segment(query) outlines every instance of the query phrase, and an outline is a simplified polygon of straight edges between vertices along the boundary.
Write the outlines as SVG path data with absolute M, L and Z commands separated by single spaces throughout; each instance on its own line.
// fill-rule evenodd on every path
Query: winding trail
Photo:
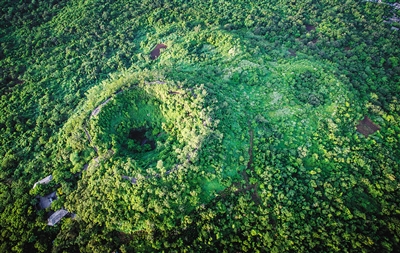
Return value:
M 257 188 L 258 188 L 257 184 L 251 184 L 249 180 L 249 176 L 246 170 L 248 169 L 248 170 L 253 171 L 254 171 L 253 162 L 253 157 L 254 159 L 253 153 L 254 133 L 252 129 L 250 127 L 249 134 L 250 138 L 248 154 L 249 154 L 249 160 L 246 168 L 247 169 L 242 171 L 242 175 L 246 182 L 246 186 L 241 190 L 244 191 L 254 190 L 251 193 L 252 200 L 257 204 L 259 205 L 261 203 L 261 199 L 257 192 Z
M 92 139 L 89 132 L 88 131 L 85 126 L 83 128 L 88 139 L 90 145 L 91 143 L 92 145 Z M 97 154 L 98 154 L 98 150 L 96 146 L 92 146 L 94 150 L 96 153 Z
M 245 181 L 244 185 L 239 182 L 234 183 L 220 194 L 219 198 L 224 198 L 226 197 L 232 192 L 237 195 L 244 192 L 251 191 L 251 197 L 254 203 L 258 205 L 262 203 L 261 199 L 257 192 L 257 188 L 258 188 L 257 184 L 251 184 L 249 178 L 249 176 L 246 170 L 254 171 L 253 164 L 253 151 L 254 133 L 252 129 L 250 127 L 249 134 L 250 139 L 249 142 L 249 147 L 248 151 L 249 155 L 249 161 L 248 161 L 246 169 L 241 171 L 240 173 L 243 178 Z M 234 191 L 232 189 L 233 187 L 237 187 L 238 189 Z
M 252 165 L 253 161 L 253 147 L 254 137 L 254 133 L 252 129 L 250 129 L 249 132 L 250 138 L 249 149 L 248 154 L 249 152 L 249 161 L 247 165 L 247 168 L 252 170 L 253 169 Z
M 110 103 L 111 98 L 111 97 L 109 98 L 105 101 L 102 103 L 97 107 L 93 110 L 90 117 L 92 117 L 97 116 L 100 112 L 102 107 L 106 105 L 109 101 Z

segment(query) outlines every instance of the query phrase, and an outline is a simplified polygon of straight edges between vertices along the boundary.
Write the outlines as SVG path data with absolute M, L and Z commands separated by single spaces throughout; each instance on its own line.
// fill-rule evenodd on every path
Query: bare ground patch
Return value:
M 365 116 L 363 120 L 360 121 L 356 128 L 357 128 L 357 131 L 364 135 L 366 137 L 367 137 L 371 134 L 375 133 L 376 131 L 380 130 L 380 126 L 379 126 L 374 123 L 366 116 Z

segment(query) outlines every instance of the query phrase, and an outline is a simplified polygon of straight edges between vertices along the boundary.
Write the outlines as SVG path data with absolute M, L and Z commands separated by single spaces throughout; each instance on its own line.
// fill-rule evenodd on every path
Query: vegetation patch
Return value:
M 7 252 L 368 252 L 392 252 L 399 248 L 399 223 L 400 137 L 399 76 L 400 44 L 399 33 L 387 19 L 395 16 L 397 4 L 369 1 L 295 1 L 260 1 L 222 2 L 193 0 L 187 3 L 147 1 L 40 1 L 4 1 L 0 10 L 0 81 L 5 84 L 0 86 L 0 228 L 0 252 Z M 58 198 L 41 204 L 45 209 L 35 208 L 40 201 L 36 196 L 53 196 Z M 46 214 L 57 210 L 49 221 Z

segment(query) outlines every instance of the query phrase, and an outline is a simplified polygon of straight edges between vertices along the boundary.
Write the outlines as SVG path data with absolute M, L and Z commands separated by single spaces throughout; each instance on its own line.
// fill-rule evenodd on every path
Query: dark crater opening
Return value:
M 154 150 L 156 148 L 156 144 L 155 142 L 151 137 L 151 129 L 148 129 L 142 128 L 140 129 L 131 129 L 129 133 L 128 138 L 135 141 L 138 145 L 143 146 L 147 145 L 150 149 L 150 150 Z

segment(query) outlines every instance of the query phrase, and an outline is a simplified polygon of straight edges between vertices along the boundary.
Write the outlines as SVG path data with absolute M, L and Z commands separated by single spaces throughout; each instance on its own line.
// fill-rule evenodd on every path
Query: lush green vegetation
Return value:
M 0 25 L 1 106 L 0 121 L 0 227 L 0 252 L 17 252 L 215 252 L 392 252 L 400 248 L 400 102 L 400 31 L 396 30 L 397 22 L 386 22 L 400 13 L 392 5 L 354 1 L 242 1 L 238 4 L 227 1 L 126 1 L 74 0 L 70 1 L 2 1 Z M 382 128 L 367 138 L 356 131 L 356 125 L 366 115 Z M 63 208 L 77 215 L 73 218 L 65 218 L 54 227 L 46 226 L 47 212 Z M 48 210 L 35 210 L 36 195 L 44 195 L 56 190 L 58 198 Z M 156 60 L 150 60 L 150 52 L 160 42 L 167 46 Z M 51 183 L 32 188 L 33 184 L 51 173 L 54 179 Z

